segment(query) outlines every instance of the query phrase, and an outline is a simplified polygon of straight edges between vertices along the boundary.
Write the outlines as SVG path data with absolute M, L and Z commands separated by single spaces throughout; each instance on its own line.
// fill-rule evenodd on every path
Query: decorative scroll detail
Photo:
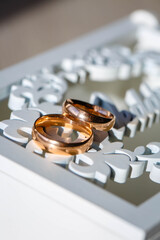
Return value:
M 108 178 L 112 177 L 116 182 L 121 183 L 125 183 L 128 177 L 135 178 L 140 176 L 144 173 L 145 162 L 137 161 L 135 153 L 128 150 L 121 150 L 123 146 L 122 142 L 118 142 L 110 143 L 107 137 L 101 144 L 102 149 L 96 152 L 90 152 L 83 154 L 77 156 L 75 162 L 69 162 L 69 169 L 75 173 L 81 176 L 99 181 L 102 183 L 106 183 Z M 143 147 L 136 150 L 139 154 L 143 154 L 145 150 Z M 80 164 L 82 162 L 85 166 Z
M 121 80 L 127 80 L 131 78 L 139 77 L 143 74 L 149 76 L 159 76 L 160 72 L 159 67 L 160 60 L 159 53 L 159 46 L 155 48 L 155 42 L 151 44 L 153 48 L 143 49 L 142 45 L 144 44 L 144 39 L 140 48 L 138 44 L 135 48 L 136 52 L 132 52 L 129 48 L 120 45 L 114 46 L 102 46 L 98 48 L 89 49 L 85 52 L 78 53 L 73 56 L 69 58 L 63 59 L 59 66 L 59 70 L 64 77 L 69 81 L 73 83 L 78 82 L 78 79 L 82 84 L 86 79 L 88 73 L 90 81 L 99 81 L 103 82 Z M 147 36 L 147 43 L 149 43 Z
M 76 156 L 75 162 L 71 161 L 69 164 L 69 169 L 75 173 L 83 177 L 96 180 L 104 184 L 107 182 L 108 178 L 113 178 L 115 182 L 122 183 L 126 182 L 128 177 L 133 178 L 138 177 L 142 175 L 147 165 L 146 171 L 150 172 L 150 179 L 156 183 L 160 183 L 160 143 L 158 142 L 148 144 L 146 147 L 140 146 L 135 149 L 134 152 L 126 149 L 122 149 L 123 144 L 119 142 L 110 143 L 107 137 L 101 144 L 102 149 L 98 151 L 94 152 L 90 152 Z M 148 153 L 148 149 L 150 150 Z
M 91 49 L 85 52 L 75 54 L 73 57 L 65 59 L 62 61 L 59 67 L 61 72 L 63 72 L 64 76 L 66 75 L 68 80 L 72 82 L 77 82 L 79 78 L 81 83 L 86 80 L 87 72 L 89 75 L 89 79 L 93 81 L 114 81 L 118 79 L 121 80 L 126 80 L 131 77 L 136 77 L 141 75 L 142 69 L 142 64 L 136 54 L 132 55 L 130 49 L 124 46 L 117 45 L 117 46 L 106 47 L 106 46 L 98 48 Z
M 122 140 L 125 135 L 130 137 L 134 137 L 137 131 L 143 132 L 147 126 L 148 127 L 151 128 L 154 123 L 158 123 L 160 120 L 160 88 L 155 89 L 151 89 L 147 83 L 143 82 L 140 86 L 140 95 L 133 89 L 127 90 L 125 97 L 125 101 L 129 108 L 129 111 L 125 110 L 119 111 L 116 106 L 108 96 L 100 92 L 95 92 L 91 94 L 90 102 L 97 105 L 102 107 L 112 112 L 116 117 L 116 122 L 114 128 L 110 130 L 110 135 L 117 139 Z
M 62 99 L 63 94 L 66 92 L 67 88 L 67 84 L 65 80 L 59 76 L 58 76 L 45 71 L 40 74 L 29 76 L 23 79 L 19 85 L 13 85 L 11 88 L 8 105 L 11 110 L 18 110 L 22 109 L 26 107 L 36 107 L 42 102 L 49 102 L 55 104 L 61 101 Z

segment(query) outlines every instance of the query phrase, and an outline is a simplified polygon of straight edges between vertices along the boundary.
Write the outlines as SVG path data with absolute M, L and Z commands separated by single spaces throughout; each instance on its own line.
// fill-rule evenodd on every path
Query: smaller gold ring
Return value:
M 94 128 L 97 130 L 104 131 L 104 130 L 108 131 L 114 126 L 115 122 L 115 117 L 111 112 L 96 105 L 93 105 L 89 103 L 83 101 L 72 99 L 67 99 L 63 104 L 63 115 L 73 120 L 87 122 L 91 124 L 92 128 Z
M 59 114 L 48 114 L 50 115 L 45 115 L 41 117 L 36 120 L 33 127 L 32 134 L 33 140 L 34 140 L 42 146 L 43 146 L 43 149 L 48 151 L 49 152 L 62 155 L 74 155 L 83 153 L 87 151 L 91 145 L 93 141 L 93 133 L 90 124 L 73 120 L 67 118 L 63 115 Z M 72 140 L 70 136 L 66 137 L 59 134 L 60 127 L 69 129 L 72 133 L 74 129 L 77 135 L 78 134 L 74 140 Z

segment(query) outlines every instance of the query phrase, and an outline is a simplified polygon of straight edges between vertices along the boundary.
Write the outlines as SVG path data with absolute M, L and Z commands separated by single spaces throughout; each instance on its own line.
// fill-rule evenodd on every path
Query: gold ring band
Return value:
M 83 101 L 72 99 L 67 99 L 63 104 L 63 115 L 64 115 L 68 118 L 72 119 L 73 120 L 87 122 L 91 124 L 92 128 L 94 128 L 97 130 L 103 131 L 104 130 L 108 131 L 114 126 L 115 122 L 115 117 L 111 112 L 104 109 L 103 108 L 96 105 L 93 105 L 89 103 Z
M 91 145 L 93 141 L 93 134 L 90 123 L 81 122 L 67 118 L 63 115 L 59 114 L 48 114 L 50 115 L 45 115 L 41 117 L 36 120 L 33 127 L 32 134 L 33 140 L 34 140 L 40 143 L 44 150 L 46 150 L 49 152 L 62 155 L 74 155 L 83 153 L 87 151 Z M 58 131 L 66 129 L 66 128 L 69 129 L 69 134 L 67 137 L 62 134 L 60 135 Z M 73 135 L 74 130 L 77 131 L 76 134 L 78 133 L 77 138 L 72 140 L 71 138 L 71 134 Z M 61 129 L 59 128 L 62 127 Z

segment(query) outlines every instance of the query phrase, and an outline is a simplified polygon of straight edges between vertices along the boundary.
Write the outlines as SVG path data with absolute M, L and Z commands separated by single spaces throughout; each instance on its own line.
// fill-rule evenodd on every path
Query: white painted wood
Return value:
M 123 200 L 64 169 L 41 157 L 25 150 L 25 149 L 3 137 L 0 137 L 0 226 L 1 224 L 0 238 L 6 240 L 11 239 L 62 239 L 66 238 L 71 239 L 89 238 L 96 239 L 124 239 L 143 240 L 146 238 L 157 236 L 160 228 L 160 211 L 159 207 L 160 197 L 160 192 L 156 195 L 137 207 Z M 65 45 L 11 67 L 3 70 L 0 74 L 1 83 L 0 90 L 0 97 L 1 99 L 7 96 L 10 85 L 16 83 L 28 73 L 32 74 L 40 70 L 45 65 L 48 67 L 59 62 L 65 57 L 70 57 L 78 50 L 82 51 L 105 43 L 109 43 L 120 40 L 131 42 L 135 39 L 138 28 L 144 26 L 157 26 L 157 21 L 154 16 L 147 12 L 136 12 L 128 17 L 112 25 L 108 26 Z M 154 168 L 157 177 L 157 169 Z

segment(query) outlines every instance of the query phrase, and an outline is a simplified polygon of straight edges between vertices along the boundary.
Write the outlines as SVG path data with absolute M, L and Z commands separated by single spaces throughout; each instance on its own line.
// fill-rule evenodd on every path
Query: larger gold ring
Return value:
M 62 155 L 74 155 L 83 153 L 87 151 L 91 145 L 93 141 L 93 133 L 90 124 L 77 121 L 66 118 L 64 115 L 58 114 L 48 114 L 50 115 L 45 115 L 41 117 L 36 120 L 33 127 L 32 134 L 33 140 L 37 141 L 42 147 L 43 145 L 43 149 L 48 151 L 49 152 Z M 69 132 L 68 137 L 66 133 L 65 131 L 64 136 L 63 135 L 63 130 L 67 128 L 68 130 L 69 128 Z M 73 135 L 77 133 L 76 138 L 72 139 L 71 135 Z
M 83 101 L 72 99 L 67 99 L 63 104 L 63 115 L 64 115 L 68 118 L 72 119 L 73 120 L 87 122 L 91 124 L 92 128 L 94 128 L 97 130 L 103 131 L 104 130 L 108 131 L 114 126 L 115 122 L 115 116 L 110 112 L 96 105 L 93 105 Z

